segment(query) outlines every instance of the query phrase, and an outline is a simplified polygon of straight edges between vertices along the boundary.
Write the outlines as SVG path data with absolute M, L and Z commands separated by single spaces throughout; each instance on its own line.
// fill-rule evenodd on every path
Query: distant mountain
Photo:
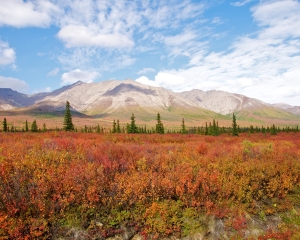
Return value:
M 230 92 L 212 90 L 210 91 L 203 91 L 194 89 L 194 90 L 179 93 L 179 95 L 191 101 L 196 104 L 200 107 L 205 108 L 218 113 L 226 115 L 230 114 L 235 113 L 239 119 L 249 121 L 264 122 L 268 120 L 275 122 L 290 121 L 288 120 L 299 121 L 300 119 L 300 114 L 299 107 L 295 107 L 291 106 L 285 108 L 281 106 L 269 104 L 262 101 L 239 94 L 229 93 Z
M 172 120 L 178 119 L 179 114 L 193 115 L 191 114 L 196 113 L 194 117 L 199 118 L 207 118 L 218 115 L 215 113 L 199 107 L 192 102 L 169 90 L 163 88 L 147 86 L 132 80 L 117 81 L 116 79 L 107 81 L 96 83 L 85 83 L 79 82 L 73 85 L 64 91 L 58 90 L 56 94 L 53 92 L 42 99 L 35 102 L 35 104 L 42 104 L 50 106 L 59 102 L 64 103 L 68 100 L 74 110 L 81 112 L 85 114 L 99 117 L 104 116 L 112 116 L 118 118 L 127 117 L 133 112 L 140 118 L 146 121 L 152 119 L 154 115 L 160 112 L 164 114 L 165 118 Z
M 229 114 L 243 110 L 250 109 L 256 109 L 271 105 L 256 99 L 247 97 L 243 95 L 230 93 L 229 92 L 212 90 L 213 91 L 203 91 L 194 89 L 194 90 L 179 93 L 179 95 L 191 101 L 196 104 L 200 107 L 208 109 L 224 115 Z
M 273 104 L 274 107 L 281 109 L 294 114 L 299 115 L 300 115 L 300 106 L 293 106 L 283 103 L 276 103 L 278 104 Z
M 23 107 L 23 106 L 28 104 L 28 96 L 24 94 L 20 93 L 9 88 L 0 88 L 0 110 L 10 110 L 19 107 Z
M 122 81 L 114 80 L 110 80 L 96 83 L 84 83 L 80 81 L 68 86 L 65 86 L 52 92 L 29 95 L 19 93 L 10 89 L 0 89 L 0 111 L 16 109 L 17 110 L 22 109 L 28 112 L 62 112 L 65 107 L 65 102 L 69 101 L 73 110 L 86 115 L 98 117 L 102 117 L 121 118 L 130 116 L 132 112 L 141 119 L 146 121 L 155 119 L 155 115 L 159 112 L 163 115 L 165 119 L 172 121 L 177 121 L 183 117 L 190 119 L 210 119 L 215 118 L 229 120 L 233 112 L 237 113 L 238 118 L 247 121 L 264 121 L 268 120 L 277 121 L 299 121 L 300 115 L 299 108 L 287 105 L 272 105 L 253 98 L 250 98 L 243 95 L 230 93 L 222 91 L 207 91 L 195 90 L 179 93 L 175 93 L 161 87 L 154 87 L 142 84 L 132 80 L 126 80 Z

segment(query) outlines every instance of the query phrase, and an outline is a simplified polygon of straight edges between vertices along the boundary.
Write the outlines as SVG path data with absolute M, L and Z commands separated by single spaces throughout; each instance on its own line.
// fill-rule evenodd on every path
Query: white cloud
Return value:
M 137 72 L 136 74 L 145 74 L 151 72 L 155 72 L 155 69 L 151 68 L 143 68 L 143 69 Z
M 142 76 L 134 81 L 141 83 L 142 83 L 142 84 L 151 86 L 156 87 L 160 87 L 160 85 L 154 81 L 153 80 L 149 80 L 147 77 L 143 76 Z
M 197 38 L 197 36 L 194 32 L 190 31 L 185 31 L 184 33 L 176 35 L 177 36 L 169 36 L 164 39 L 166 45 L 170 46 L 174 46 L 181 45 L 185 43 L 189 42 Z
M 58 59 L 60 63 L 68 68 L 77 68 L 81 67 L 83 68 L 87 68 L 93 64 L 92 60 L 93 61 L 97 60 L 97 56 L 101 57 L 102 53 L 98 50 L 94 48 L 76 48 L 65 52 L 59 56 L 58 55 Z
M 38 93 L 47 92 L 51 92 L 52 91 L 51 87 L 47 87 L 43 89 L 34 90 L 33 92 L 34 94 Z
M 58 74 L 59 70 L 59 68 L 56 68 L 51 71 L 47 73 L 47 76 L 56 76 Z
M 172 3 L 165 1 L 131 0 L 133 1 L 107 0 L 100 1 L 88 0 L 68 0 L 64 1 L 50 0 L 0 0 L 0 26 L 27 27 L 48 27 L 54 25 L 59 29 L 56 36 L 62 42 L 66 48 L 58 57 L 64 68 L 69 69 L 74 69 L 78 68 L 85 69 L 92 67 L 100 71 L 104 70 L 109 71 L 132 65 L 136 60 L 131 54 L 144 51 L 156 51 L 161 48 L 161 43 L 153 44 L 153 33 L 171 29 L 182 31 L 184 22 L 199 19 L 207 4 L 201 2 L 199 3 L 192 0 L 173 0 Z M 195 37 L 193 31 L 185 31 L 182 36 L 169 36 L 166 40 L 166 44 L 170 44 L 178 49 L 174 49 L 174 56 L 182 54 L 184 55 L 190 53 L 179 50 L 178 43 L 185 44 L 190 39 Z M 44 53 L 37 53 L 40 56 Z
M 15 49 L 10 48 L 8 43 L 4 42 L 0 40 L 0 65 L 7 65 L 14 64 L 16 58 L 16 54 L 14 50 Z
M 243 6 L 249 3 L 255 1 L 253 0 L 245 0 L 241 1 L 233 2 L 230 4 L 237 7 Z
M 51 92 L 51 87 L 46 87 L 44 91 L 47 92 Z
M 289 0 L 285 1 L 269 1 L 252 8 L 254 18 L 261 27 L 265 27 L 261 33 L 259 38 L 279 38 L 281 39 L 291 37 L 300 37 L 300 30 L 299 26 L 300 18 L 300 5 L 299 1 Z
M 173 1 L 171 4 L 167 1 L 152 1 L 148 2 L 145 13 L 144 14 L 149 22 L 149 27 L 160 28 L 176 28 L 181 22 L 185 20 L 194 18 L 202 14 L 206 6 L 203 2 L 194 2 L 190 0 L 186 0 L 182 1 Z
M 157 41 L 163 42 L 166 46 L 167 50 L 169 50 L 169 57 L 176 58 L 174 57 L 181 56 L 179 55 L 184 56 L 191 57 L 194 53 L 199 51 L 199 49 L 203 49 L 202 50 L 207 48 L 207 42 L 203 41 L 200 39 L 208 35 L 208 33 L 202 33 L 202 30 L 198 30 L 198 32 L 197 32 L 193 30 L 184 30 L 183 32 L 178 34 L 174 36 L 165 36 L 167 37 L 156 35 Z
M 173 74 L 173 72 L 159 72 L 155 77 L 155 82 L 161 86 L 166 88 L 171 89 L 175 91 L 182 89 L 182 86 L 186 83 L 186 79 L 182 76 L 178 74 Z
M 215 89 L 239 93 L 271 103 L 282 102 L 299 105 L 300 99 L 299 69 L 300 63 L 300 34 L 299 30 L 300 18 L 300 3 L 297 1 L 269 1 L 252 8 L 253 16 L 262 28 L 254 35 L 241 37 L 236 40 L 227 51 L 219 52 L 209 52 L 202 50 L 191 54 L 189 64 L 190 68 L 158 72 L 155 81 L 164 87 L 177 91 L 189 90 L 195 88 L 206 90 Z
M 122 68 L 127 67 L 133 65 L 136 60 L 135 58 L 131 58 L 131 57 L 127 55 L 123 55 L 119 57 L 118 57 L 115 62 L 116 68 Z
M 62 28 L 57 35 L 59 39 L 60 39 L 66 43 L 66 47 L 77 47 L 90 46 L 116 48 L 129 47 L 133 47 L 134 43 L 130 38 L 124 34 L 118 33 L 102 33 L 97 30 L 93 31 L 93 29 L 89 27 L 85 26 L 68 25 Z
M 57 2 L 57 6 L 63 10 L 64 14 L 60 14 L 56 23 L 60 29 L 57 36 L 65 45 L 68 49 L 64 55 L 73 55 L 78 53 L 78 48 L 97 48 L 97 57 L 104 52 L 99 53 L 98 48 L 107 50 L 106 54 L 107 64 L 104 60 L 96 61 L 98 66 L 110 66 L 111 61 L 120 61 L 116 58 L 123 55 L 128 55 L 128 51 L 132 50 L 137 51 L 147 51 L 159 48 L 161 46 L 153 45 L 153 32 L 162 31 L 165 29 L 182 29 L 181 22 L 199 17 L 205 8 L 205 3 L 196 3 L 191 0 L 174 0 L 171 5 L 168 1 L 122 1 L 116 0 L 106 1 L 78 0 L 71 3 L 68 1 L 61 1 Z M 85 59 L 80 61 L 90 62 L 90 59 L 97 60 L 95 55 L 86 54 Z M 63 55 L 59 59 L 65 59 Z M 82 67 L 79 63 L 76 67 Z M 171 38 L 166 41 L 172 42 Z
M 213 24 L 219 25 L 223 23 L 223 22 L 220 17 L 214 17 L 212 21 Z
M 3 88 L 10 88 L 16 91 L 22 92 L 26 92 L 28 90 L 28 86 L 26 82 L 22 80 L 16 79 L 18 78 L 6 77 L 0 76 L 0 87 Z
M 105 50 L 96 48 L 76 48 L 66 52 L 62 55 L 59 56 L 60 63 L 64 65 L 66 69 L 83 68 L 88 69 L 92 66 L 96 66 L 95 67 L 99 73 L 105 71 L 111 72 L 133 65 L 137 59 L 131 57 L 127 54 L 121 54 L 121 52 L 114 52 L 118 50 L 110 52 L 105 52 Z
M 27 27 L 48 27 L 51 22 L 51 13 L 59 11 L 57 7 L 49 1 L 39 0 L 35 1 L 29 0 L 30 1 L 16 0 L 0 0 L 0 6 L 1 4 L 0 13 L 0 26 Z
M 83 71 L 79 69 L 75 69 L 75 70 L 62 74 L 62 85 L 70 84 L 80 81 L 88 83 L 93 82 L 96 78 L 100 76 L 100 75 L 98 72 L 94 71 Z

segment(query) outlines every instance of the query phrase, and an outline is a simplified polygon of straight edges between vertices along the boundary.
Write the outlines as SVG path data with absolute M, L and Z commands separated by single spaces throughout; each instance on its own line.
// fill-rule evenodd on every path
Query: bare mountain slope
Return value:
M 247 97 L 243 95 L 230 93 L 229 92 L 219 91 L 214 90 L 205 92 L 206 91 L 197 90 L 195 89 L 190 91 L 179 93 L 179 95 L 191 101 L 199 106 L 216 112 L 222 114 L 228 114 L 242 110 L 249 109 L 255 109 L 267 106 L 272 106 L 259 100 Z
M 300 115 L 300 106 L 293 106 L 283 103 L 279 103 L 277 104 L 273 104 L 274 107 L 281 109 L 294 114 L 299 115 Z
M 146 121 L 155 119 L 158 111 L 164 115 L 165 119 L 172 121 L 177 121 L 187 116 L 191 119 L 204 119 L 213 118 L 219 115 L 209 110 L 200 107 L 189 100 L 169 90 L 163 88 L 147 86 L 132 80 L 120 81 L 115 80 L 94 83 L 88 83 L 78 82 L 71 85 L 61 88 L 50 93 L 42 93 L 29 96 L 20 94 L 27 101 L 20 101 L 19 105 L 15 105 L 17 111 L 39 113 L 49 113 L 60 114 L 64 110 L 65 102 L 69 101 L 73 110 L 90 116 L 118 118 L 122 119 L 122 116 L 127 118 L 134 112 L 136 116 Z M 219 117 L 227 119 L 227 117 L 221 116 Z
M 126 118 L 134 112 L 136 116 L 146 121 L 155 119 L 155 115 L 159 112 L 167 119 L 171 121 L 178 121 L 183 117 L 196 120 L 217 118 L 219 119 L 230 120 L 230 114 L 235 111 L 240 120 L 251 121 L 264 122 L 268 120 L 280 122 L 281 120 L 286 121 L 300 121 L 300 116 L 296 116 L 297 111 L 287 106 L 278 106 L 265 103 L 259 100 L 247 97 L 239 94 L 235 94 L 222 91 L 207 91 L 195 90 L 179 93 L 175 93 L 164 88 L 147 86 L 132 80 L 125 80 L 123 81 L 113 80 L 94 83 L 87 83 L 79 82 L 61 88 L 49 93 L 42 93 L 31 95 L 27 95 L 19 93 L 10 89 L 0 89 L 0 110 L 5 111 L 15 108 L 15 111 L 30 113 L 53 113 L 61 115 L 64 110 L 66 101 L 69 101 L 73 110 L 89 116 L 115 118 L 119 119 Z
M 113 80 L 103 82 L 84 84 L 79 84 L 71 88 L 56 95 L 49 95 L 36 103 L 47 102 L 49 103 L 54 102 L 64 102 L 67 100 L 72 103 L 72 107 L 78 111 L 93 113 L 113 112 L 120 108 L 134 107 L 149 108 L 158 108 L 167 109 L 171 107 L 181 106 L 186 108 L 197 107 L 197 105 L 190 101 L 166 89 L 148 86 L 139 83 L 131 80 L 119 81 Z
M 190 91 L 179 93 L 179 95 L 193 102 L 199 106 L 221 114 L 227 115 L 235 112 L 239 120 L 243 120 L 248 121 L 261 123 L 265 122 L 280 123 L 286 122 L 288 121 L 299 122 L 300 118 L 299 114 L 295 110 L 296 107 L 292 108 L 288 108 L 289 110 L 270 104 L 261 101 L 256 99 L 247 97 L 243 95 L 220 91 L 213 90 L 211 91 L 192 90 Z

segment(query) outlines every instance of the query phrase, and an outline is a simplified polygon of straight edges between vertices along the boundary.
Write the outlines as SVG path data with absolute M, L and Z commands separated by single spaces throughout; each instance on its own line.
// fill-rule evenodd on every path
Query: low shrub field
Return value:
M 216 137 L 193 134 L 110 134 L 85 133 L 47 132 L 43 133 L 0 133 L 0 239 L 104 239 L 119 236 L 127 240 L 138 234 L 142 239 L 269 239 L 300 239 L 300 133 L 281 133 L 272 136 L 259 133 L 250 135 L 245 134 L 235 137 L 224 134 Z

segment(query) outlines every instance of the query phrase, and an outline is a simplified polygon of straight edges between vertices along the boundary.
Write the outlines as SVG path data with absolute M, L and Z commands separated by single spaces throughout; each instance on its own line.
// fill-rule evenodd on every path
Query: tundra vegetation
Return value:
M 194 239 L 300 239 L 300 144 L 298 126 L 292 128 L 266 127 L 253 127 L 240 129 L 233 114 L 232 128 L 219 127 L 218 122 L 214 120 L 204 127 L 187 128 L 183 118 L 181 128 L 177 133 L 168 130 L 165 135 L 165 128 L 158 112 L 156 128 L 148 129 L 136 126 L 134 113 L 131 117 L 131 123 L 121 129 L 119 120 L 113 122 L 112 130 L 107 133 L 98 125 L 94 128 L 86 126 L 80 133 L 73 126 L 69 105 L 67 101 L 63 131 L 47 129 L 45 123 L 41 131 L 34 120 L 29 133 L 27 119 L 23 133 L 19 132 L 4 119 L 3 130 L 0 134 L 0 239 L 103 239 L 118 235 L 128 240 L 136 233 L 146 239 L 159 239 L 168 237 Z
M 138 234 L 146 239 L 159 239 L 170 237 L 181 239 L 187 236 L 202 239 L 300 239 L 300 133 L 282 131 L 273 136 L 270 132 L 259 132 L 254 134 L 240 133 L 238 138 L 231 133 L 214 136 L 194 134 L 121 134 L 87 133 L 63 131 L 49 131 L 43 132 L 0 132 L 0 239 L 102 239 L 127 233 Z

